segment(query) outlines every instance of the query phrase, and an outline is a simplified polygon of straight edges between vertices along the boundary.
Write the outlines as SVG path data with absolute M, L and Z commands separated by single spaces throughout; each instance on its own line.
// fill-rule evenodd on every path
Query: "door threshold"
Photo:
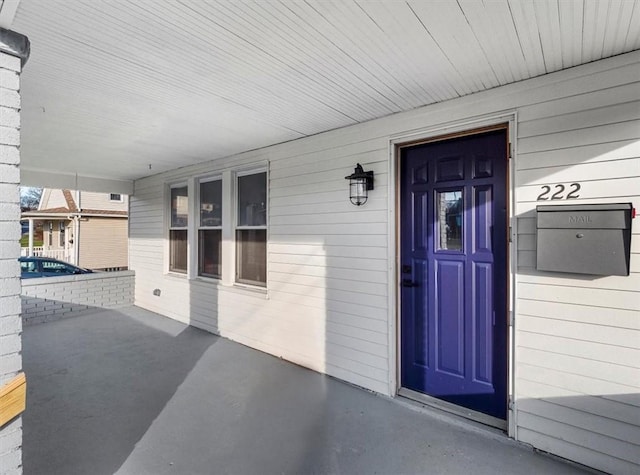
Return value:
M 486 425 L 499 429 L 505 432 L 508 430 L 507 421 L 476 411 L 445 401 L 436 398 L 407 388 L 399 388 L 397 395 L 443 411 Z

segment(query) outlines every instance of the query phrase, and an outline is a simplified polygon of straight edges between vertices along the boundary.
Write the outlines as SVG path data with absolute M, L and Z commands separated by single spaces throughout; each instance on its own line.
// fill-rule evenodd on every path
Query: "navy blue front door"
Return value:
M 506 419 L 507 345 L 507 195 L 506 191 L 507 153 L 507 138 L 505 128 L 485 133 L 402 148 L 400 157 L 401 193 L 401 256 L 400 268 L 401 290 L 401 385 L 407 388 L 502 419 Z

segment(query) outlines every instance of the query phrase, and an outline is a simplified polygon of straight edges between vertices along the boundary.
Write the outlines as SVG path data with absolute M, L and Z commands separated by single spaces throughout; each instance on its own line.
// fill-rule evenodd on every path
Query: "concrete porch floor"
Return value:
M 213 335 L 135 307 L 117 311 L 101 311 L 88 315 L 24 328 L 24 365 L 28 380 L 28 406 L 24 418 L 24 474 L 254 474 L 297 473 L 388 474 L 404 473 L 457 474 L 565 474 L 584 473 L 580 468 L 537 453 L 493 431 L 362 390 Z

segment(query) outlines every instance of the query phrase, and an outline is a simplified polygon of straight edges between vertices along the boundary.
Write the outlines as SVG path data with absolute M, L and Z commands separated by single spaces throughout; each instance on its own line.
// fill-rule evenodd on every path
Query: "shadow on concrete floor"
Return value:
M 219 339 L 212 334 L 133 308 L 122 311 L 104 311 L 84 316 L 28 327 L 23 334 L 23 363 L 28 379 L 27 410 L 23 418 L 23 465 L 25 474 L 111 474 L 116 472 L 157 417 L 205 351 Z
M 24 474 L 193 474 L 422 473 L 447 474 L 472 473 L 556 474 L 583 473 L 579 468 L 538 454 L 489 431 L 470 430 L 390 400 L 160 316 L 134 307 L 29 327 L 24 332 L 24 366 L 29 380 L 28 409 L 24 416 Z

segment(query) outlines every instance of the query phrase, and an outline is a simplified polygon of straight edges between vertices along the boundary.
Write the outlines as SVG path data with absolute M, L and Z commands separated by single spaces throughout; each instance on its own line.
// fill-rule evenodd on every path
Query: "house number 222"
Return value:
M 538 195 L 537 199 L 538 201 L 547 200 L 561 200 L 565 199 L 567 200 L 580 198 L 578 192 L 581 188 L 581 185 L 578 183 L 571 183 L 568 187 L 568 193 L 564 194 L 567 189 L 564 184 L 545 185 L 540 188 L 544 191 Z M 552 194 L 552 189 L 554 190 Z

